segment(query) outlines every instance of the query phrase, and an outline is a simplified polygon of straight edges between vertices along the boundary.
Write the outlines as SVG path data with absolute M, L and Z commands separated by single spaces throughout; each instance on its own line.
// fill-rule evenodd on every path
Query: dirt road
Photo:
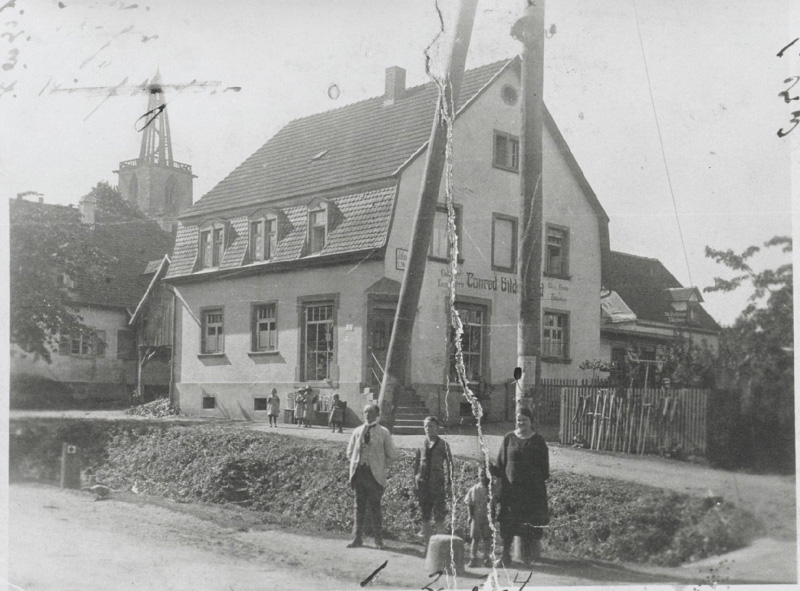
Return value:
M 119 491 L 111 501 L 94 502 L 88 494 L 39 484 L 14 484 L 9 489 L 10 584 L 26 591 L 135 589 L 139 591 L 265 591 L 275 589 L 360 589 L 360 582 L 387 560 L 373 589 L 420 589 L 429 582 L 420 546 L 390 542 L 387 552 L 368 548 L 346 550 L 346 538 L 321 532 L 293 533 L 262 523 L 258 514 L 233 507 L 178 503 Z M 762 540 L 755 545 L 731 555 L 680 568 L 652 568 L 552 557 L 535 567 L 529 586 L 648 584 L 690 585 L 796 581 L 796 566 L 786 541 Z M 469 575 L 440 582 L 432 588 L 469 589 L 484 582 L 489 569 L 470 569 Z M 518 589 L 514 576 L 527 577 L 528 572 L 498 571 L 501 588 Z

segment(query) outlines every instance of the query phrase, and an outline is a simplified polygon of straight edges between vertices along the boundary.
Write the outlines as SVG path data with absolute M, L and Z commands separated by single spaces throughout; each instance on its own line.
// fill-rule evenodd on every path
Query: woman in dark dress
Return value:
M 502 561 L 510 565 L 513 537 L 520 536 L 522 544 L 521 548 L 523 559 L 527 564 L 539 557 L 541 540 L 545 526 L 549 523 L 549 517 L 546 481 L 549 477 L 549 451 L 542 436 L 534 432 L 532 425 L 532 413 L 528 408 L 521 408 L 516 415 L 516 430 L 505 435 L 497 459 L 492 471 L 500 480 L 501 484 L 499 498 L 500 509 L 498 518 L 503 545 Z

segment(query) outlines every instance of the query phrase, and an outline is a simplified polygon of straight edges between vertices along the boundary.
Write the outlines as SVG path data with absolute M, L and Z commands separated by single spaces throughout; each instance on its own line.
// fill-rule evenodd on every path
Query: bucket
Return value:
M 426 557 L 426 573 L 433 573 L 442 571 L 450 575 L 459 575 L 464 573 L 464 541 L 460 538 L 456 536 L 446 535 L 433 535 L 429 540 Z

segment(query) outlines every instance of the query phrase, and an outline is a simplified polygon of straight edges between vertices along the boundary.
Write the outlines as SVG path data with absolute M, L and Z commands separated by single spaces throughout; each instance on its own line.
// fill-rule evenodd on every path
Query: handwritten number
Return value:
M 787 49 L 796 43 L 800 38 L 797 38 L 783 48 L 778 52 L 777 57 L 782 57 L 786 49 Z
M 785 90 L 779 93 L 778 96 L 783 98 L 786 103 L 788 103 L 794 100 L 800 100 L 800 96 L 790 97 L 789 92 L 800 80 L 800 76 L 794 76 L 783 80 L 785 84 L 793 81 L 791 85 Z
M 424 587 L 420 589 L 423 591 L 435 591 L 428 586 L 433 583 L 434 583 L 439 580 L 439 579 L 442 575 L 444 571 L 436 571 L 436 572 L 429 575 L 429 577 L 437 576 L 436 577 L 436 578 L 428 582 L 430 583 Z M 440 588 L 438 591 L 442 591 Z
M 388 560 L 387 560 L 382 564 L 374 571 L 364 580 L 360 584 L 361 588 L 366 586 L 375 580 L 376 580 L 380 573 L 388 564 Z
M 4 71 L 9 71 L 15 67 L 17 63 L 17 57 L 19 53 L 19 49 L 13 49 L 9 51 L 9 59 L 6 63 L 1 66 Z
M 778 137 L 783 137 L 787 135 L 796 128 L 799 123 L 800 125 L 800 111 L 793 111 L 792 114 L 792 119 L 789 121 L 795 124 L 788 130 L 784 131 L 783 128 L 779 129 L 777 133 Z

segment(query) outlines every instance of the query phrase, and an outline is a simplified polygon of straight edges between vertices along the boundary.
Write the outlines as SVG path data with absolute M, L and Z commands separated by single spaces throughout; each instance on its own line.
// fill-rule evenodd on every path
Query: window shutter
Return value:
M 71 344 L 71 340 L 69 336 L 61 335 L 59 339 L 58 354 L 64 356 L 70 355 Z

